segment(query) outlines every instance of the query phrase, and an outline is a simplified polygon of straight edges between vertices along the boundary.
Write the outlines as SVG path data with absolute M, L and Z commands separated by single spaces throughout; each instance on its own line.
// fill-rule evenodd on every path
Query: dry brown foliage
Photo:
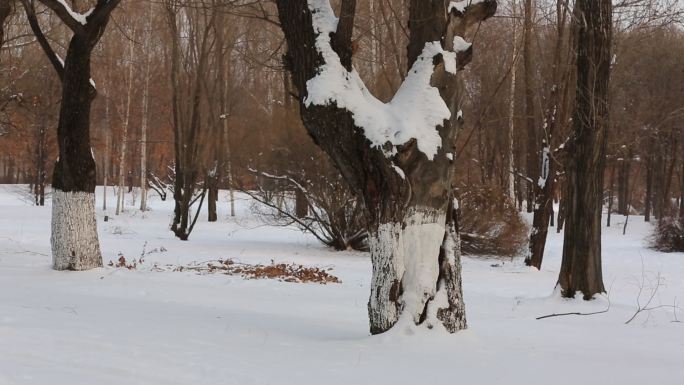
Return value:
M 317 283 L 321 284 L 336 283 L 343 283 L 339 278 L 329 273 L 333 268 L 308 267 L 303 265 L 282 263 L 278 264 L 273 262 L 269 265 L 240 263 L 230 259 L 201 262 L 194 262 L 187 265 L 173 265 L 169 264 L 161 266 L 155 263 L 151 271 L 195 272 L 200 275 L 209 274 L 220 274 L 241 276 L 245 279 L 274 279 L 282 282 L 299 283 Z M 108 263 L 108 267 L 121 268 L 133 270 L 144 263 L 144 258 L 127 261 L 123 255 L 119 254 L 119 258 L 115 264 L 112 260 Z
M 676 218 L 666 217 L 659 221 L 657 225 L 654 233 L 651 238 L 651 246 L 656 250 L 664 252 L 684 252 L 684 217 Z
M 335 283 L 342 283 L 339 278 L 329 273 L 332 269 L 331 268 L 323 269 L 316 267 L 309 267 L 297 264 L 277 264 L 273 262 L 269 265 L 240 263 L 231 259 L 219 260 L 214 261 L 202 262 L 197 262 L 186 265 L 167 265 L 165 269 L 155 265 L 156 270 L 165 270 L 169 269 L 174 272 L 193 271 L 199 274 L 212 274 L 217 273 L 229 275 L 237 275 L 247 279 L 274 279 L 282 282 L 301 283 L 318 283 L 322 284 Z
M 498 187 L 484 186 L 473 186 L 466 191 L 461 191 L 460 204 L 460 230 L 463 253 L 467 255 L 491 255 L 511 257 L 518 256 L 527 244 L 527 227 L 514 205 L 503 193 Z

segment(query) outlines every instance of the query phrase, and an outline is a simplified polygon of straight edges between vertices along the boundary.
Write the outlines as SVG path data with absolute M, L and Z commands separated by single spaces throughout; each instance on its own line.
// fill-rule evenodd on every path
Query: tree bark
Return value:
M 558 282 L 563 296 L 574 297 L 576 292 L 581 291 L 585 300 L 592 299 L 595 294 L 605 292 L 602 277 L 601 254 L 601 215 L 603 192 L 603 178 L 605 161 L 606 137 L 609 115 L 608 99 L 611 56 L 612 22 L 612 4 L 610 0 L 578 0 L 575 4 L 575 19 L 578 24 L 577 53 L 577 80 L 576 103 L 573 121 L 573 134 L 568 144 L 570 157 L 567 172 L 567 208 L 562 264 Z

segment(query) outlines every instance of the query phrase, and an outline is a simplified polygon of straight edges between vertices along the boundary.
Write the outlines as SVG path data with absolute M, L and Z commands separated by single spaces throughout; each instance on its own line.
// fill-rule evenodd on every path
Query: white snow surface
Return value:
M 521 260 L 465 257 L 463 261 L 464 291 L 469 329 L 450 336 L 441 330 L 401 329 L 379 336 L 368 336 L 367 307 L 372 266 L 366 253 L 330 251 L 295 229 L 264 226 L 249 213 L 250 201 L 239 195 L 236 218 L 228 217 L 227 193 L 221 192 L 218 223 L 208 223 L 203 212 L 189 242 L 178 241 L 168 229 L 174 204 L 150 193 L 150 212 L 140 213 L 127 195 L 127 212 L 104 223 L 98 187 L 98 229 L 105 263 L 116 259 L 119 252 L 129 258 L 138 258 L 146 242 L 148 251 L 164 247 L 167 251 L 151 253 L 137 270 L 101 268 L 85 272 L 58 272 L 50 269 L 50 207 L 34 207 L 24 196 L 29 186 L 0 185 L 0 385 L 129 385 L 370 384 L 591 384 L 678 385 L 684 382 L 684 324 L 675 322 L 673 309 L 663 308 L 640 314 L 630 325 L 623 324 L 633 315 L 643 271 L 646 278 L 642 304 L 657 272 L 664 279 L 653 305 L 684 301 L 684 253 L 663 254 L 646 248 L 644 239 L 652 229 L 640 216 L 630 217 L 626 236 L 621 235 L 624 217 L 613 215 L 613 227 L 604 229 L 604 277 L 610 300 L 609 312 L 591 316 L 570 316 L 536 320 L 538 316 L 554 313 L 601 311 L 609 305 L 606 297 L 590 302 L 560 299 L 553 291 L 560 264 L 562 237 L 551 229 L 542 271 L 526 268 Z M 152 271 L 152 264 L 177 264 L 231 257 L 245 263 L 295 263 L 329 267 L 344 283 L 327 285 L 286 283 L 270 280 L 246 280 L 234 276 Z
M 395 153 L 395 147 L 416 138 L 418 149 L 430 159 L 434 158 L 442 144 L 437 127 L 452 116 L 437 88 L 431 86 L 430 82 L 434 69 L 433 59 L 438 53 L 442 55 L 446 70 L 452 73 L 456 72 L 456 53 L 444 50 L 439 42 L 430 42 L 425 45 L 422 53 L 409 71 L 405 80 L 390 102 L 384 103 L 372 95 L 355 69 L 350 72 L 341 63 L 339 57 L 332 48 L 329 34 L 336 31 L 338 21 L 328 0 L 309 0 L 308 5 L 312 13 L 313 25 L 317 33 L 316 47 L 326 63 L 318 69 L 318 74 L 307 82 L 308 95 L 305 102 L 306 106 L 337 104 L 338 107 L 346 109 L 353 115 L 354 123 L 363 129 L 365 135 L 373 146 L 382 147 L 389 143 L 393 146 L 385 154 L 391 155 Z M 467 43 L 454 39 L 456 46 L 461 48 Z

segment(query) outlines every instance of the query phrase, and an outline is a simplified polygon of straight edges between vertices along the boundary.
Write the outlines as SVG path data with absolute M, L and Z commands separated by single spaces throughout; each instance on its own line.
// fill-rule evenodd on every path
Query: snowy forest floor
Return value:
M 123 215 L 113 217 L 114 193 L 110 193 L 108 223 L 98 202 L 98 226 L 104 261 L 116 262 L 120 253 L 130 260 L 148 250 L 144 263 L 134 270 L 109 267 L 78 273 L 50 270 L 50 207 L 34 207 L 19 191 L 27 186 L 0 186 L 0 384 L 72 385 L 319 384 L 637 384 L 684 384 L 684 322 L 684 314 L 666 306 L 640 313 L 629 325 L 624 323 L 633 316 L 640 290 L 643 305 L 658 287 L 651 306 L 684 304 L 684 253 L 662 254 L 647 248 L 646 240 L 652 229 L 641 217 L 630 217 L 626 235 L 621 235 L 625 217 L 613 216 L 613 227 L 604 229 L 603 247 L 604 279 L 609 296 L 590 302 L 560 299 L 553 291 L 560 264 L 562 237 L 552 229 L 542 272 L 525 267 L 522 259 L 464 258 L 464 286 L 469 329 L 452 335 L 426 330 L 395 330 L 383 336 L 369 336 L 366 308 L 371 272 L 370 260 L 364 253 L 331 251 L 296 229 L 264 226 L 249 213 L 250 201 L 238 199 L 236 218 L 227 216 L 227 196 L 221 195 L 219 223 L 207 223 L 203 212 L 189 242 L 178 241 L 168 229 L 173 206 L 151 194 L 151 211 L 143 213 L 130 206 Z M 246 263 L 294 263 L 325 268 L 342 280 L 342 284 L 290 283 L 273 280 L 251 280 L 221 274 L 201 275 L 191 272 L 154 271 L 153 265 L 176 265 L 227 258 Z M 602 311 L 609 307 L 605 313 L 588 316 L 565 316 L 536 320 L 540 316 L 556 313 Z

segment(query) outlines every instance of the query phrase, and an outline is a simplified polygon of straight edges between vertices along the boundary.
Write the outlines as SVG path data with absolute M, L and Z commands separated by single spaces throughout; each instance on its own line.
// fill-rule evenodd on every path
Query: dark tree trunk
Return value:
M 614 163 L 612 167 L 611 167 L 609 183 L 609 194 L 608 198 L 607 217 L 606 226 L 609 227 L 611 226 L 611 218 L 615 197 L 614 191 L 616 167 Z
M 575 19 L 578 24 L 577 51 L 577 80 L 576 103 L 573 121 L 573 133 L 569 143 L 569 151 L 570 157 L 567 169 L 567 211 L 562 263 L 558 283 L 564 297 L 574 297 L 576 292 L 581 291 L 584 299 L 591 299 L 595 294 L 605 292 L 602 277 L 601 254 L 601 218 L 603 191 L 603 177 L 609 110 L 608 99 L 611 55 L 612 25 L 612 4 L 610 0 L 578 0 L 575 4 Z
M 218 220 L 217 209 L 217 204 L 219 195 L 218 180 L 217 175 L 207 175 L 207 188 L 208 194 L 207 198 L 208 218 L 208 222 L 215 222 Z
M 299 189 L 295 189 L 295 213 L 298 218 L 307 218 L 309 211 L 308 205 L 308 201 L 306 195 Z
M 543 151 L 542 172 L 540 180 L 536 185 L 535 203 L 533 221 L 533 226 L 529 244 L 529 255 L 525 262 L 527 266 L 532 266 L 540 270 L 542 264 L 548 232 L 549 222 L 553 213 L 553 192 L 555 185 L 553 176 L 555 169 L 549 156 L 550 149 L 546 145 Z
M 652 175 L 653 181 L 652 194 L 652 206 L 653 214 L 656 220 L 661 220 L 663 217 L 663 206 L 664 178 L 665 173 L 664 158 L 662 152 L 661 154 L 662 148 L 659 144 L 654 161 Z
M 630 154 L 624 154 L 624 158 L 618 160 L 619 164 L 618 181 L 618 213 L 622 215 L 627 215 L 629 210 L 629 180 L 631 165 L 630 158 Z
M 371 294 L 368 306 L 371 333 L 383 333 L 402 319 L 409 324 L 435 326 L 440 324 L 451 333 L 466 327 L 461 293 L 458 237 L 454 217 L 449 209 L 453 166 L 448 154 L 454 150 L 456 132 L 461 123 L 456 117 L 460 92 L 457 77 L 446 71 L 442 55 L 433 57 L 434 69 L 430 84 L 438 89 L 452 117 L 436 128 L 442 143 L 433 160 L 420 151 L 416 139 L 397 145 L 387 144 L 397 152 L 389 156 L 381 148 L 370 145 L 361 127 L 355 125 L 353 113 L 333 102 L 326 105 L 304 104 L 308 93 L 307 82 L 316 76 L 318 70 L 326 61 L 316 48 L 318 35 L 314 30 L 310 3 L 317 5 L 316 12 L 331 12 L 327 0 L 277 0 L 279 17 L 288 45 L 286 64 L 299 95 L 301 117 L 305 126 L 317 145 L 325 151 L 353 190 L 365 203 L 373 270 Z M 490 0 L 458 10 L 447 11 L 449 2 L 445 0 L 410 0 L 410 33 L 408 51 L 408 65 L 413 66 L 429 42 L 441 42 L 444 50 L 453 51 L 454 36 L 463 36 L 466 29 L 491 16 L 496 8 L 496 2 Z M 346 71 L 352 70 L 352 36 L 356 0 L 343 0 L 337 30 L 330 35 L 330 46 Z M 467 64 L 472 50 L 457 51 L 459 67 Z M 440 305 L 433 300 L 438 296 L 444 299 Z
M 646 175 L 645 179 L 646 187 L 644 202 L 645 210 L 644 208 L 645 222 L 650 222 L 651 213 L 652 209 L 652 197 L 653 193 L 652 188 L 653 175 L 652 170 L 653 166 L 652 157 L 648 156 L 646 160 Z
M 42 113 L 39 119 L 37 130 L 36 147 L 35 183 L 34 188 L 35 202 L 37 206 L 44 206 L 45 198 L 46 167 L 47 139 L 47 125 L 45 113 Z
M 670 145 L 669 167 L 667 167 L 667 162 L 664 162 L 663 167 L 663 181 L 662 204 L 661 202 L 662 208 L 661 218 L 672 216 L 672 203 L 670 198 L 673 178 L 677 162 L 678 139 L 674 130 L 673 131 L 667 145 Z

